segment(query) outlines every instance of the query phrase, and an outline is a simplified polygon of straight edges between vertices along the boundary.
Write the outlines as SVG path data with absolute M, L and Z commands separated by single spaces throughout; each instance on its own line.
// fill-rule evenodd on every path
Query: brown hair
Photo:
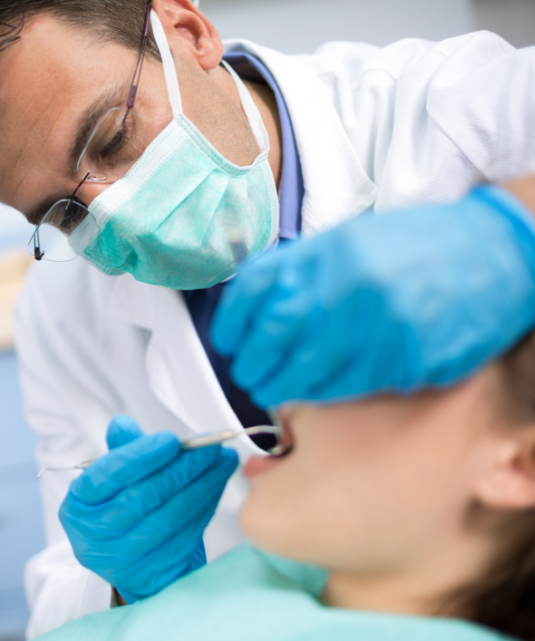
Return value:
M 511 515 L 507 518 L 501 533 L 504 544 L 500 554 L 488 571 L 479 581 L 465 588 L 448 600 L 447 609 L 453 608 L 467 613 L 467 618 L 475 622 L 526 641 L 535 641 L 535 508 Z M 505 390 L 505 397 L 509 415 L 513 411 L 514 420 L 520 425 L 533 424 L 535 420 L 535 332 L 520 342 L 514 349 L 501 359 L 500 364 Z
M 0 52 L 20 40 L 25 19 L 43 12 L 49 13 L 89 32 L 96 40 L 116 42 L 134 50 L 139 49 L 144 25 L 148 0 L 2 0 L 0 4 Z M 147 48 L 148 53 L 159 59 L 158 49 L 151 33 Z

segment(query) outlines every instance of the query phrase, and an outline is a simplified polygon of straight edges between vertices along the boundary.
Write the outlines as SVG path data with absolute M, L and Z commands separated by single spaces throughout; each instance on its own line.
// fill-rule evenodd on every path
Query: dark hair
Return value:
M 466 613 L 466 618 L 514 637 L 528 641 L 535 641 L 535 508 L 505 515 L 499 537 L 502 543 L 500 551 L 491 567 L 479 580 L 459 591 L 450 602 L 449 606 Z M 535 333 L 528 336 L 498 362 L 504 390 L 504 408 L 513 425 L 512 429 L 520 429 L 524 426 L 532 426 L 535 422 Z
M 48 13 L 86 31 L 91 32 L 92 36 L 103 41 L 116 42 L 134 50 L 140 47 L 148 0 L 0 0 L 0 52 L 13 45 L 21 38 L 25 20 L 39 13 Z M 155 57 L 159 57 L 157 48 L 151 34 L 146 51 Z

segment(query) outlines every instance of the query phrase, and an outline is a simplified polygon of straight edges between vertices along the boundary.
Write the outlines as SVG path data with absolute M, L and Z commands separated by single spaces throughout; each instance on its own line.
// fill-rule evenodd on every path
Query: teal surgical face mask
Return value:
M 102 271 L 111 275 L 131 273 L 137 281 L 184 290 L 209 287 L 226 279 L 234 273 L 235 267 L 229 236 L 240 238 L 249 255 L 259 254 L 276 241 L 279 222 L 279 208 L 276 188 L 268 160 L 269 138 L 260 114 L 245 86 L 232 69 L 227 67 L 236 83 L 243 106 L 262 153 L 250 167 L 239 167 L 225 159 L 184 115 L 175 67 L 163 28 L 154 10 L 151 16 L 153 31 L 162 58 L 168 93 L 173 113 L 173 120 L 147 148 L 141 157 L 125 176 L 110 186 L 91 203 L 89 210 L 96 222 L 96 228 L 82 224 L 76 228 L 69 239 L 71 246 Z

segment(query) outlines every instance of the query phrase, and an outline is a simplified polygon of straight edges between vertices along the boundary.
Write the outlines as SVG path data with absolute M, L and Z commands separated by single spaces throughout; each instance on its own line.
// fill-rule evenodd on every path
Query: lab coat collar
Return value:
M 242 426 L 228 402 L 213 370 L 193 324 L 183 296 L 177 291 L 162 287 L 146 285 L 137 281 L 128 274 L 116 278 L 111 305 L 113 315 L 130 324 L 151 332 L 146 354 L 146 368 L 149 387 L 153 393 L 183 424 L 193 435 L 226 430 L 241 430 Z M 253 454 L 258 454 L 259 450 L 247 437 L 234 442 L 233 446 L 244 460 Z
M 232 52 L 246 51 L 260 58 L 274 76 L 285 99 L 292 122 L 302 165 L 305 188 L 305 196 L 303 204 L 303 234 L 308 235 L 324 231 L 370 208 L 377 199 L 378 189 L 365 172 L 349 139 L 326 88 L 312 69 L 296 57 L 288 56 L 246 40 L 225 41 L 225 51 Z
M 129 274 L 125 274 L 114 278 L 115 282 L 111 302 L 111 311 L 118 318 L 130 324 L 147 330 L 152 331 L 156 328 L 155 304 L 155 299 L 161 297 L 165 297 L 172 292 L 176 297 L 176 293 L 164 288 L 151 286 L 137 281 Z
M 148 342 L 146 362 L 149 385 L 156 397 L 188 427 L 194 432 L 207 431 L 204 419 L 196 406 L 188 401 L 196 398 L 199 389 L 211 388 L 219 397 L 217 381 L 200 342 L 183 299 L 177 291 L 163 287 L 147 285 L 137 281 L 129 273 L 116 278 L 111 305 L 113 314 L 125 322 L 146 330 L 152 334 Z
M 149 387 L 155 395 L 183 424 L 194 432 L 203 430 L 195 414 L 190 411 L 186 402 L 186 394 L 188 385 L 186 380 L 186 390 L 182 390 L 183 380 L 184 360 L 189 360 L 191 348 L 184 357 L 184 346 L 191 347 L 191 337 L 186 337 L 184 330 L 190 329 L 191 322 L 181 322 L 181 301 L 178 294 L 175 290 L 145 284 L 137 281 L 129 273 L 116 278 L 111 304 L 112 314 L 127 323 L 145 330 L 151 333 L 147 348 L 146 364 Z M 175 365 L 177 360 L 181 364 L 175 368 L 173 360 L 169 360 L 169 354 L 176 354 Z M 176 327 L 176 337 L 172 330 L 172 326 Z M 182 345 L 176 345 L 176 340 L 181 341 Z M 199 355 L 202 363 L 203 354 Z

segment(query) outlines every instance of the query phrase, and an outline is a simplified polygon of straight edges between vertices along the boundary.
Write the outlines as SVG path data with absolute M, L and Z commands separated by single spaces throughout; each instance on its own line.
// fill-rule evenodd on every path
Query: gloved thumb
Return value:
M 138 424 L 129 416 L 125 415 L 118 415 L 109 424 L 107 435 L 107 442 L 109 450 L 117 448 L 133 441 L 144 434 Z

